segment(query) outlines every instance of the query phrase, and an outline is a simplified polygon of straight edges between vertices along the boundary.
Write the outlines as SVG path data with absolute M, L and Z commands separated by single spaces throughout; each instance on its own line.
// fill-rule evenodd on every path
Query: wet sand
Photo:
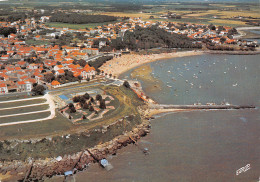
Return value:
M 170 59 L 168 58 L 182 57 L 189 56 L 200 55 L 204 53 L 201 51 L 185 51 L 183 52 L 166 53 L 147 55 L 143 55 L 131 54 L 120 56 L 122 57 L 114 58 L 107 62 L 100 67 L 101 68 L 99 69 L 104 71 L 104 73 L 111 74 L 114 76 L 118 77 L 121 74 L 135 67 L 151 62 L 163 59 Z

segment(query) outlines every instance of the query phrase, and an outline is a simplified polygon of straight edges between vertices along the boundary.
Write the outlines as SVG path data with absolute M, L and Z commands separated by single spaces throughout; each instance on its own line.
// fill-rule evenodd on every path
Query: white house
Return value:
M 0 81 L 0 94 L 3 94 L 8 93 L 7 85 L 5 83 L 1 83 Z

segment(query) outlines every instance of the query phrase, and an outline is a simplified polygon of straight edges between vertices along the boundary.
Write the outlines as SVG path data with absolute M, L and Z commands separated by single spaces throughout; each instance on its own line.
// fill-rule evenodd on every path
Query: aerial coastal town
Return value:
M 146 7 L 144 12 L 140 10 L 137 15 L 149 14 L 145 16 L 130 16 L 126 13 L 120 16 L 115 12 L 115 16 L 111 13 L 94 13 L 96 9 L 86 10 L 79 8 L 69 8 L 66 4 L 65 8 L 46 6 L 31 9 L 5 6 L 11 11 L 0 7 L 0 181 L 43 181 L 53 178 L 69 180 L 79 171 L 85 171 L 90 164 L 97 163 L 109 171 L 113 168 L 106 158 L 110 155 L 116 155 L 117 150 L 130 144 L 137 146 L 145 155 L 149 155 L 149 149 L 140 147 L 137 141 L 148 134 L 151 129 L 151 120 L 160 113 L 206 110 L 228 110 L 253 109 L 257 107 L 248 104 L 234 105 L 227 102 L 218 103 L 170 104 L 160 104 L 144 92 L 142 81 L 119 76 L 137 67 L 159 60 L 173 59 L 185 57 L 200 56 L 205 54 L 236 55 L 256 55 L 260 53 L 259 44 L 256 39 L 249 39 L 257 33 L 248 33 L 248 27 L 239 28 L 219 23 L 184 22 L 179 20 L 195 15 L 196 8 L 189 13 L 180 11 L 176 13 L 169 10 L 159 11 L 152 15 Z M 245 22 L 255 30 L 259 29 L 259 17 L 234 15 L 228 21 Z M 141 71 L 146 72 L 147 80 L 152 83 L 152 89 L 162 90 L 160 83 L 148 67 L 140 67 Z M 61 27 L 64 23 L 79 26 L 80 28 Z M 222 20 L 216 15 L 209 14 L 217 22 Z M 171 85 L 167 83 L 167 89 L 173 89 Z M 177 78 L 172 77 L 171 81 L 175 82 Z M 92 25 L 83 28 L 86 23 Z M 233 10 L 222 8 L 221 11 Z M 138 7 L 130 5 L 129 9 Z M 199 78 L 194 73 L 193 78 Z M 199 8 L 198 13 L 203 13 Z M 169 70 L 167 74 L 173 73 Z M 239 85 L 235 83 L 233 87 Z
M 209 41 L 206 46 L 211 47 L 212 43 L 216 49 L 219 46 L 232 50 L 236 49 L 241 50 L 254 50 L 257 45 L 256 42 L 240 41 L 232 37 L 238 32 L 231 27 L 221 26 L 217 27 L 213 25 L 207 26 L 199 24 L 186 24 L 163 22 L 156 22 L 143 21 L 139 18 L 130 19 L 125 22 L 121 22 L 100 26 L 87 30 L 82 29 L 76 30 L 65 28 L 56 28 L 48 27 L 44 24 L 51 17 L 45 16 L 41 16 L 38 21 L 33 18 L 23 21 L 5 22 L 0 22 L 2 29 L 8 32 L 1 36 L 0 50 L 1 52 L 1 60 L 0 64 L 1 68 L 0 74 L 1 78 L 0 89 L 2 94 L 10 92 L 30 92 L 33 88 L 33 84 L 44 84 L 50 87 L 57 87 L 69 81 L 62 79 L 66 71 L 74 74 L 71 81 L 91 79 L 96 73 L 96 69 L 87 64 L 89 58 L 100 55 L 102 50 L 114 40 L 124 37 L 124 33 L 128 31 L 133 32 L 137 26 L 147 28 L 156 25 L 167 32 L 185 35 L 193 40 L 193 44 L 199 44 L 203 47 L 203 40 Z M 49 45 L 27 45 L 25 41 L 29 39 L 37 41 L 50 41 L 59 37 L 70 36 L 74 37 L 81 36 L 76 43 L 71 43 L 68 45 L 59 45 L 55 44 Z M 76 60 L 85 60 L 86 64 L 78 64 Z M 117 50 L 113 49 L 112 52 L 122 51 L 122 49 Z M 48 79 L 51 75 L 56 79 Z

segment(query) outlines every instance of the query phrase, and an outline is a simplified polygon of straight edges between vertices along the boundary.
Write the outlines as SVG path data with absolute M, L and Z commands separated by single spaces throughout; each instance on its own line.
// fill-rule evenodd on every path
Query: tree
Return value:
M 84 98 L 88 100 L 90 97 L 88 93 L 85 93 L 83 96 Z
M 92 106 L 90 106 L 89 109 L 90 112 L 93 112 L 94 111 L 94 107 Z
M 86 100 L 83 96 L 80 96 L 79 102 L 83 104 L 87 101 Z
M 130 85 L 128 81 L 124 81 L 123 86 L 127 87 L 125 88 L 130 88 Z
M 74 104 L 73 103 L 69 103 L 68 107 L 70 108 L 74 107 Z
M 88 103 L 86 103 L 83 105 L 83 109 L 89 109 L 89 107 Z
M 92 105 L 91 101 L 89 101 L 88 104 L 90 107 Z
M 75 107 L 71 107 L 73 108 L 70 108 L 70 113 L 75 113 L 76 111 Z
M 39 85 L 35 86 L 32 90 L 32 92 L 36 95 L 44 95 L 45 87 L 42 85 Z
M 44 80 L 49 83 L 51 83 L 55 78 L 54 74 L 53 73 L 49 73 L 45 75 L 44 76 Z
M 102 52 L 111 52 L 112 51 L 112 47 L 108 46 L 104 46 L 100 48 L 99 51 Z
M 77 77 L 80 83 L 81 79 L 82 81 L 82 76 L 80 75 Z
M 99 101 L 101 101 L 102 100 L 102 96 L 99 94 L 96 95 L 96 100 Z
M 86 116 L 84 115 L 82 115 L 82 119 L 86 119 Z
M 90 99 L 90 100 L 93 104 L 95 102 L 92 96 Z
M 66 13 L 68 14 L 62 13 L 55 13 L 54 15 L 53 13 L 50 19 L 51 22 L 60 22 L 65 23 L 80 24 L 95 23 L 99 23 L 115 21 L 117 20 L 117 18 L 113 16 L 101 15 L 87 15 L 76 13 Z
M 11 33 L 16 34 L 17 33 L 17 29 L 14 27 L 0 27 L 0 35 L 5 35 L 3 36 L 8 37 L 8 35 L 13 34 Z
M 100 104 L 99 108 L 102 109 L 106 109 L 106 107 L 105 100 L 103 98 L 101 101 L 100 99 Z
M 80 101 L 80 96 L 74 96 L 73 98 L 73 102 L 75 102 L 75 103 Z
M 111 46 L 117 50 L 124 49 L 126 47 L 124 42 L 123 42 L 121 38 L 117 37 L 116 39 L 112 39 Z
M 39 84 L 37 83 L 33 83 L 33 85 L 31 86 L 35 87 Z
M 86 61 L 82 59 L 76 62 L 82 67 L 85 67 L 87 63 L 86 62 Z
M 223 44 L 226 40 L 226 38 L 225 37 L 221 37 L 220 40 L 221 43 Z

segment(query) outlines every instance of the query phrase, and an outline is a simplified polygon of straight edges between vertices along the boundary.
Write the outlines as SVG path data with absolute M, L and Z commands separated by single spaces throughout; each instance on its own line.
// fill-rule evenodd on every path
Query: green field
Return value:
M 57 111 L 54 119 L 40 122 L 9 126 L 0 127 L 0 141 L 4 139 L 11 138 L 35 138 L 42 137 L 50 135 L 61 135 L 61 134 L 87 130 L 102 125 L 106 125 L 114 122 L 118 119 L 131 114 L 139 115 L 137 108 L 138 105 L 142 105 L 143 103 L 135 94 L 132 90 L 123 87 L 109 86 L 90 86 L 86 86 L 82 88 L 77 88 L 76 91 L 68 87 L 65 92 L 75 93 L 89 90 L 94 89 L 98 89 L 105 90 L 107 94 L 111 95 L 116 99 L 108 105 L 114 105 L 116 109 L 112 110 L 105 114 L 103 118 L 101 119 L 89 122 L 82 122 L 81 124 L 73 125 L 72 122 Z M 20 106 L 29 104 L 38 103 L 38 99 L 34 100 L 21 102 Z M 28 119 L 26 115 L 19 117 L 19 121 Z M 15 103 L 9 103 L 8 107 L 15 107 L 13 106 L 20 102 Z M 59 95 L 62 93 L 58 92 L 53 94 Z M 16 132 L 18 128 L 20 128 L 20 132 Z M 7 122 L 16 121 L 13 119 Z M 36 115 L 30 116 L 30 119 L 35 116 Z M 38 116 L 38 118 L 44 118 Z M 42 99 L 41 101 L 46 101 Z M 17 117 L 15 117 L 17 121 Z
M 50 135 L 54 135 L 58 132 L 66 131 L 66 130 L 70 129 L 73 125 L 72 123 L 57 112 L 55 113 L 57 113 L 54 119 L 40 122 L 30 123 L 17 125 L 13 125 L 0 127 L 0 141 L 2 141 L 6 139 L 18 139 L 27 138 L 25 139 L 32 138 L 39 138 L 44 137 Z M 35 117 L 41 118 L 49 116 L 50 112 L 46 113 L 40 113 Z
M 105 25 L 116 23 L 117 22 L 113 22 L 97 23 L 81 24 L 73 24 L 65 23 L 53 22 L 49 22 L 51 23 L 46 23 L 46 26 L 50 27 L 59 28 L 63 28 L 78 29 L 94 28 L 96 28 L 94 27 Z
M 41 112 L 43 113 L 28 114 L 26 115 L 12 116 L 1 118 L 0 119 L 0 123 L 8 123 L 20 121 L 33 120 L 37 119 L 44 118 L 48 117 L 50 114 L 50 112 Z
M 33 100 L 22 101 L 16 102 L 0 103 L 0 108 L 4 108 L 15 107 L 26 105 L 28 105 L 42 103 L 46 102 L 46 100 L 44 99 L 35 99 Z
M 9 95 L 1 95 L 0 98 L 0 102 L 3 101 L 8 101 L 12 100 L 25 99 L 34 97 L 36 96 L 30 96 L 29 94 L 29 96 L 25 93 L 22 94 L 12 95 L 7 94 Z
M 33 144 L 29 142 L 18 143 L 14 142 L 4 142 L 4 147 L 1 151 L 1 159 L 10 160 L 17 159 L 24 160 L 29 157 L 38 158 L 52 157 L 55 156 L 69 154 L 77 152 L 87 147 L 92 147 L 102 142 L 106 142 L 123 133 L 132 129 L 136 124 L 140 124 L 141 120 L 137 107 L 143 105 L 143 101 L 137 97 L 137 96 L 133 91 L 122 86 L 121 87 L 113 86 L 94 86 L 90 88 L 105 90 L 107 94 L 116 97 L 115 101 L 110 103 L 116 106 L 118 103 L 118 107 L 110 113 L 105 115 L 102 119 L 89 122 L 84 122 L 80 124 L 74 124 L 69 120 L 61 115 L 57 110 L 55 119 L 32 123 L 0 127 L 0 141 L 3 141 L 7 139 L 33 139 L 37 138 L 42 140 Z M 126 118 L 123 121 L 113 126 L 109 127 L 109 132 L 101 133 L 103 132 L 97 132 L 93 129 L 100 129 L 103 125 L 108 125 L 122 118 Z M 40 113 L 36 115 L 31 114 L 28 119 L 45 117 L 50 113 Z M 42 138 L 48 136 L 52 136 L 52 140 L 42 139 Z M 8 149 L 8 145 L 15 145 L 15 147 Z M 69 138 L 63 137 L 70 134 Z M 90 86 L 84 89 L 89 90 Z M 66 93 L 70 90 L 66 89 Z
M 51 43 L 48 41 L 37 40 L 29 39 L 31 40 L 26 40 L 26 44 L 33 45 L 48 45 Z
M 49 108 L 49 105 L 47 104 L 43 104 L 45 105 L 34 106 L 26 107 L 11 109 L 5 110 L 1 110 L 0 112 L 0 116 L 7 115 L 16 114 L 30 112 L 45 110 Z

